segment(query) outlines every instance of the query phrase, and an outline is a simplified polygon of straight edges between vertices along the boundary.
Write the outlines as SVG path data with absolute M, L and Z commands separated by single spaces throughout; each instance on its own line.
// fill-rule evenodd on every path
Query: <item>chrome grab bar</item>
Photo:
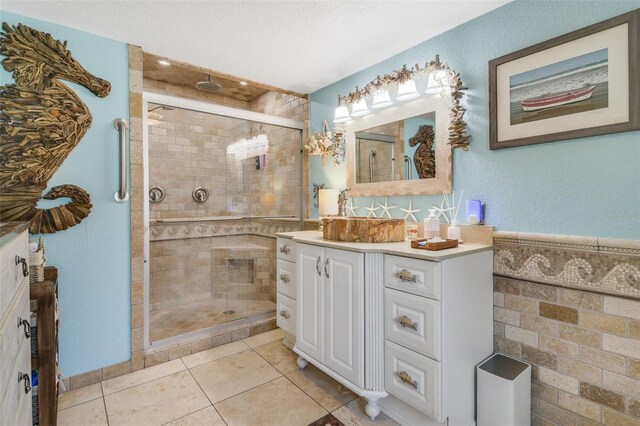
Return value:
M 128 127 L 127 121 L 123 119 L 116 119 L 113 123 L 119 134 L 119 152 L 120 158 L 119 167 L 120 183 L 118 191 L 115 192 L 114 197 L 115 201 L 119 203 L 124 203 L 129 199 L 129 195 L 127 191 L 128 184 L 127 179 L 127 169 L 128 167 L 126 153 L 126 130 Z

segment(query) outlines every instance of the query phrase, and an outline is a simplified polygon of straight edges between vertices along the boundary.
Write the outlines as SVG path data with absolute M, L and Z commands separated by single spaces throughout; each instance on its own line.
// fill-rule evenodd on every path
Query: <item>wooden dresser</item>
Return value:
M 28 254 L 28 224 L 8 223 L 0 225 L 0 425 L 12 425 L 27 426 L 32 424 L 31 365 L 30 318 Z

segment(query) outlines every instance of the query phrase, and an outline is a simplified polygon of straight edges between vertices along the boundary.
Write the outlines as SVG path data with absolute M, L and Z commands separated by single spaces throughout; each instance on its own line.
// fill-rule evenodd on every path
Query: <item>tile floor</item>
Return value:
M 276 306 L 274 302 L 266 300 L 238 300 L 208 299 L 203 301 L 199 301 L 156 310 L 150 312 L 150 338 L 153 342 L 191 332 L 208 328 L 243 318 L 274 311 Z M 229 314 L 222 313 L 228 309 L 236 312 Z
M 365 425 L 390 426 L 398 425 L 382 413 L 373 424 L 363 412 L 365 402 L 311 365 L 302 370 L 297 369 L 296 355 L 282 344 L 283 332 L 277 329 L 244 339 L 89 386 L 62 394 L 59 401 L 58 426 L 86 426 L 103 425 L 241 426 L 338 425 L 356 426 Z

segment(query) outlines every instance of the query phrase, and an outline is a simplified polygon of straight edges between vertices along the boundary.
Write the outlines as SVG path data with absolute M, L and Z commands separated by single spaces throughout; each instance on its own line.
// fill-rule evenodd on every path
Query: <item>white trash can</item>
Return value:
M 477 390 L 476 394 L 477 410 L 477 426 L 531 426 L 531 365 L 500 354 L 495 354 L 476 367 L 477 379 Z

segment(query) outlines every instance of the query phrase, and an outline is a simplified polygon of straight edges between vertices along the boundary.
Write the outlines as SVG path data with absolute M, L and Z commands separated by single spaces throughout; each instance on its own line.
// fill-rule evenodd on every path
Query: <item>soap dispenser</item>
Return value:
M 424 219 L 424 237 L 430 240 L 439 237 L 440 233 L 440 221 L 436 214 L 436 209 L 429 209 L 429 216 Z

